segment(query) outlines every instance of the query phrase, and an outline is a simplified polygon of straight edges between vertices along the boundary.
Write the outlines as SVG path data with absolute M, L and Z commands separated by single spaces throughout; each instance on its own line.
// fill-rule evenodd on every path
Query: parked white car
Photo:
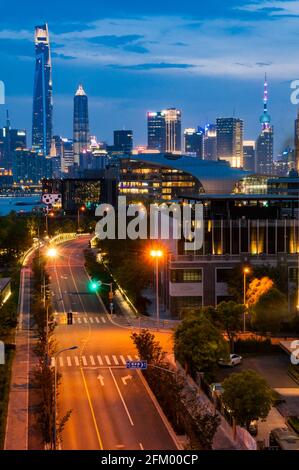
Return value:
M 230 356 L 228 360 L 220 359 L 219 361 L 219 365 L 226 366 L 234 367 L 235 366 L 242 363 L 242 357 L 236 354 L 230 354 Z

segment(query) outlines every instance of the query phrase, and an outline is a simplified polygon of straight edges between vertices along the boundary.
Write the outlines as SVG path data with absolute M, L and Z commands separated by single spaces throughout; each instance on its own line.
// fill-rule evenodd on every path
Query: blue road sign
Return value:
M 139 369 L 143 370 L 147 369 L 147 361 L 127 361 L 126 364 L 126 368 L 129 369 Z

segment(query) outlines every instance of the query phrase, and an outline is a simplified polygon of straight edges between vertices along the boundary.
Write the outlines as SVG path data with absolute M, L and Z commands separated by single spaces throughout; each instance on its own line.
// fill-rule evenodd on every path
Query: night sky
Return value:
M 183 127 L 191 127 L 215 121 L 216 117 L 235 115 L 245 120 L 245 139 L 255 139 L 260 128 L 259 117 L 262 112 L 263 80 L 266 71 L 269 79 L 269 108 L 275 132 L 276 152 L 280 152 L 285 144 L 292 142 L 296 107 L 290 103 L 290 81 L 299 78 L 299 1 L 212 0 L 191 2 L 154 0 L 146 2 L 136 1 L 54 0 L 47 2 L 23 1 L 2 2 L 2 13 L 0 19 L 0 79 L 6 83 L 7 105 L 11 116 L 12 126 L 30 129 L 31 125 L 34 54 L 33 34 L 35 25 L 47 21 L 49 25 L 53 67 L 54 133 L 72 137 L 72 117 L 73 95 L 79 83 L 82 83 L 89 97 L 91 133 L 111 143 L 113 129 L 126 127 L 134 130 L 134 144 L 146 143 L 146 111 L 176 106 L 183 110 Z M 4 106 L 0 106 L 0 124 L 4 124 Z

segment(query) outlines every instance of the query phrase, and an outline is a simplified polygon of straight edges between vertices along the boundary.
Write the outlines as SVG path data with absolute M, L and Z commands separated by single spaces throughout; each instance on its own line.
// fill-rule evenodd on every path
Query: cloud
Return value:
M 180 63 L 166 63 L 160 62 L 162 63 L 148 63 L 129 65 L 123 65 L 112 64 L 111 67 L 119 69 L 139 70 L 143 70 L 164 69 L 189 69 L 194 67 L 196 66 L 192 64 Z
M 280 0 L 261 0 L 263 1 L 249 3 L 242 6 L 235 7 L 236 9 L 251 12 L 259 12 L 266 13 L 270 16 L 299 16 L 299 4 L 297 0 L 282 1 Z
M 125 45 L 123 49 L 129 52 L 140 54 L 145 54 L 150 52 L 148 48 L 147 48 L 141 43 L 138 43 L 134 44 Z
M 74 60 L 77 58 L 73 56 L 69 56 L 64 54 L 56 53 L 55 51 L 53 52 L 52 53 L 52 57 L 55 58 L 66 60 Z
M 172 69 L 174 74 L 189 73 L 192 68 L 193 74 L 212 77 L 232 77 L 241 79 L 260 78 L 262 74 L 261 68 L 266 68 L 270 78 L 291 79 L 298 75 L 297 59 L 299 43 L 298 34 L 299 20 L 294 14 L 299 11 L 299 2 L 289 1 L 269 1 L 263 0 L 256 2 L 250 1 L 232 10 L 231 18 L 206 17 L 204 21 L 200 21 L 196 18 L 177 16 L 149 16 L 113 18 L 103 18 L 84 24 L 74 23 L 73 31 L 70 22 L 64 31 L 62 22 L 59 33 L 57 26 L 52 30 L 49 24 L 53 57 L 65 63 L 70 62 L 72 67 L 97 68 L 101 68 L 162 73 Z M 1 30 L 0 39 L 5 39 L 16 44 L 8 46 L 19 56 L 34 55 L 34 48 L 32 42 L 32 31 Z M 279 34 L 273 35 L 273 21 L 274 17 Z M 19 52 L 21 43 L 23 51 Z
M 143 36 L 138 34 L 133 34 L 129 35 L 125 35 L 119 36 L 114 35 L 96 36 L 87 39 L 89 41 L 95 44 L 113 48 L 119 48 L 119 47 L 127 45 L 136 41 L 143 38 Z

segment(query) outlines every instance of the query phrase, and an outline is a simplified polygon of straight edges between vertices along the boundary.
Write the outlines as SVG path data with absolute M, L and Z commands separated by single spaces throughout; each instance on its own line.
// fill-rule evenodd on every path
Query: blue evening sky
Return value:
M 72 98 L 78 84 L 82 83 L 89 97 L 91 133 L 111 142 L 113 129 L 126 127 L 134 130 L 135 144 L 146 143 L 146 111 L 176 106 L 182 109 L 184 127 L 191 127 L 215 121 L 216 117 L 234 115 L 245 120 L 245 139 L 255 139 L 260 128 L 259 117 L 262 111 L 263 78 L 266 71 L 269 79 L 269 109 L 275 129 L 276 152 L 280 152 L 285 144 L 292 141 L 296 107 L 290 103 L 290 81 L 299 78 L 299 2 L 294 0 L 285 1 L 267 0 L 200 0 L 192 2 L 153 0 L 146 2 L 131 0 L 100 1 L 96 0 L 6 1 L 2 1 L 0 24 L 0 79 L 6 83 L 7 102 L 13 126 L 31 128 L 34 52 L 33 37 L 34 25 L 47 21 L 49 25 L 53 64 L 54 132 L 66 136 L 72 136 Z M 4 106 L 0 108 L 1 125 L 4 119 Z

